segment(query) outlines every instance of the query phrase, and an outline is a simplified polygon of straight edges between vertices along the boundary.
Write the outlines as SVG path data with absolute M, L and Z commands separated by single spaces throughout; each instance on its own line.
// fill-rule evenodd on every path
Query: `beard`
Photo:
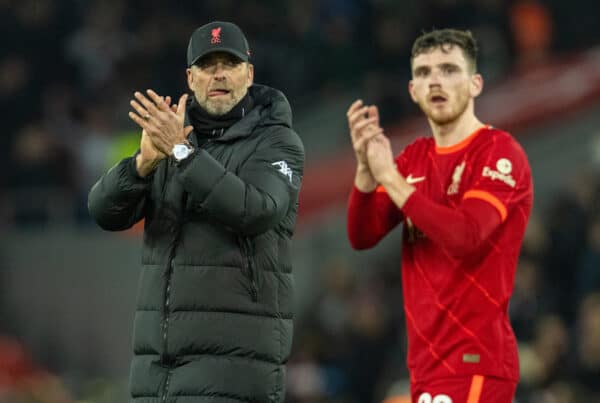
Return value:
M 221 116 L 226 114 L 231 111 L 245 95 L 248 89 L 243 88 L 232 90 L 224 96 L 220 96 L 215 99 L 212 99 L 207 96 L 201 97 L 196 96 L 199 105 L 210 114 L 216 116 Z
M 441 109 L 431 105 L 427 99 L 419 101 L 419 106 L 426 116 L 437 125 L 445 125 L 453 122 L 460 118 L 467 108 L 469 104 L 470 99 L 468 95 L 458 93 L 456 101 L 452 102 L 449 98 L 446 105 Z

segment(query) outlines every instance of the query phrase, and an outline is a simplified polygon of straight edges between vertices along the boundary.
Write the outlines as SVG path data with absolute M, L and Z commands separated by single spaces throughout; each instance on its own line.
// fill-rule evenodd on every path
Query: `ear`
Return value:
M 414 103 L 418 103 L 417 96 L 416 98 L 416 93 L 414 88 L 414 84 L 413 80 L 410 80 L 408 84 L 408 91 Z
M 477 97 L 481 92 L 482 92 L 484 84 L 483 77 L 479 74 L 475 74 L 471 76 L 470 93 L 473 98 Z
M 249 87 L 253 84 L 254 76 L 254 68 L 253 64 L 248 63 L 248 70 L 247 83 L 247 87 Z
M 189 89 L 193 90 L 193 83 L 194 79 L 193 75 L 192 68 L 187 68 L 186 71 L 187 81 Z

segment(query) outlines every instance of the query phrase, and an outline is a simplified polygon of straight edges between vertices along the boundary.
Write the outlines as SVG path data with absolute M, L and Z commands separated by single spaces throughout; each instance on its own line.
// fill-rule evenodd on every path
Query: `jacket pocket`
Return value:
M 250 294 L 253 302 L 258 302 L 258 286 L 256 270 L 254 259 L 254 246 L 251 238 L 238 236 L 237 240 L 240 248 L 242 260 L 242 267 L 244 274 L 248 279 L 250 284 Z

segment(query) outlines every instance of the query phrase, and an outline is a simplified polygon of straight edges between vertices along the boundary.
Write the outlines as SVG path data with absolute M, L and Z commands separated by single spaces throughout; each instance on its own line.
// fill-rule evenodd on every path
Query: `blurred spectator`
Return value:
M 254 50 L 253 56 L 256 65 L 259 65 L 262 72 L 259 81 L 263 81 L 262 74 L 270 76 L 291 99 L 292 106 L 318 89 L 324 77 L 320 76 L 318 59 L 320 55 L 320 44 L 321 40 L 317 18 L 317 1 L 313 0 L 298 2 L 290 2 L 284 15 L 284 23 L 286 27 L 281 33 L 260 34 Z
M 345 361 L 344 370 L 348 372 L 351 395 L 355 397 L 358 402 L 374 402 L 379 380 L 382 374 L 389 351 L 394 344 L 396 336 L 394 324 L 390 322 L 389 307 L 383 300 L 382 285 L 376 282 L 371 284 L 367 283 L 354 298 L 352 320 L 348 330 L 350 342 L 347 359 Z
M 57 377 L 38 367 L 32 360 L 21 345 L 16 341 L 6 337 L 0 336 L 0 389 L 0 403 L 69 403 L 73 402 L 71 397 Z
M 78 68 L 82 85 L 89 90 L 97 90 L 109 80 L 115 72 L 116 65 L 129 54 L 133 44 L 131 36 L 123 27 L 123 20 L 125 12 L 125 3 L 117 1 L 96 0 L 86 8 L 84 19 L 85 23 L 81 28 L 72 34 L 67 43 L 66 52 L 69 59 L 73 61 Z
M 109 115 L 110 110 L 104 105 L 93 105 L 86 108 L 84 112 L 83 130 L 80 134 L 80 139 L 76 142 L 78 150 L 77 154 L 78 158 L 78 164 L 81 168 L 78 174 L 78 178 L 80 182 L 79 187 L 86 193 L 89 188 L 108 166 L 109 162 L 108 156 L 111 143 L 111 136 L 114 134 Z
M 351 318 L 351 300 L 356 287 L 354 274 L 352 270 L 345 261 L 339 260 L 325 266 L 323 271 L 324 285 L 322 296 L 317 305 L 316 313 L 320 328 L 328 335 L 334 338 L 343 336 Z
M 568 352 L 569 346 L 567 329 L 564 323 L 560 317 L 547 315 L 540 318 L 536 321 L 534 338 L 530 344 L 524 344 L 520 346 L 521 383 L 526 386 L 543 387 L 548 385 L 557 380 L 563 379 L 569 368 L 566 364 L 569 357 Z
M 594 292 L 585 297 L 580 306 L 578 314 L 578 325 L 576 338 L 578 369 L 575 377 L 585 386 L 588 401 L 600 401 L 600 298 L 600 292 Z
M 540 277 L 540 269 L 538 263 L 534 260 L 523 257 L 519 260 L 515 276 L 515 282 L 513 294 L 509 306 L 509 312 L 514 331 L 518 340 L 525 341 L 530 341 L 534 338 L 535 325 L 535 321 L 542 312 L 544 304 L 542 300 L 542 283 Z
M 576 292 L 576 271 L 572 269 L 576 264 L 585 247 L 586 231 L 586 212 L 579 202 L 574 198 L 572 192 L 564 192 L 556 197 L 546 215 L 549 238 L 548 250 L 542 262 L 544 269 L 543 277 L 544 283 L 544 291 L 547 296 L 546 300 L 548 304 L 547 309 L 557 312 L 570 324 L 575 316 L 576 307 L 574 303 L 577 299 Z
M 521 254 L 526 257 L 536 260 L 543 259 L 543 256 L 548 252 L 549 244 L 549 236 L 547 228 L 541 216 L 535 211 L 534 211 L 529 221 L 524 237 Z
M 21 55 L 17 53 L 3 55 L 0 59 L 0 107 L 4 118 L 4 125 L 5 135 L 0 136 L 0 148 L 4 153 L 3 158 L 0 158 L 0 167 L 6 169 L 7 151 L 11 143 L 13 132 L 30 119 L 35 116 L 37 109 L 32 99 L 36 92 L 34 78 L 34 72 L 30 63 Z
M 390 389 L 383 403 L 411 403 L 410 385 L 410 381 L 407 379 L 403 379 L 398 381 L 391 385 Z
M 320 41 L 319 40 L 318 85 L 323 96 L 333 96 L 340 93 L 351 85 L 357 82 L 360 73 L 368 65 L 365 57 L 365 39 L 366 33 L 360 19 L 361 13 L 360 2 L 356 0 L 326 0 L 318 3 L 320 7 L 320 12 L 318 16 Z
M 314 403 L 322 401 L 326 396 L 326 380 L 321 367 L 317 360 L 316 353 L 318 348 L 315 343 L 319 337 L 309 332 L 296 336 L 295 345 L 295 351 L 288 364 L 287 375 L 287 389 L 288 401 L 292 403 Z
M 402 13 L 396 12 L 389 6 L 377 9 L 372 20 L 373 41 L 368 54 L 371 59 L 371 65 L 365 76 L 364 86 L 369 101 L 378 105 L 382 124 L 396 121 L 402 116 L 408 115 L 410 111 L 417 111 L 407 94 L 407 80 L 411 75 L 410 64 L 405 60 L 409 60 L 412 34 L 416 31 L 419 20 L 420 8 L 414 3 L 409 7 L 403 7 Z
M 44 224 L 53 218 L 66 216 L 73 208 L 67 201 L 73 197 L 73 184 L 72 175 L 75 170 L 68 164 L 71 160 L 66 150 L 38 123 L 31 123 L 19 132 L 11 153 L 10 163 L 11 167 L 7 185 L 11 191 L 9 199 L 9 206 L 13 212 L 13 218 L 18 225 L 35 225 Z
M 544 4 L 556 19 L 555 29 L 556 33 L 553 40 L 557 50 L 570 52 L 599 44 L 599 36 L 597 20 L 597 2 L 594 0 L 574 0 L 570 1 L 562 0 L 544 0 Z
M 586 248 L 582 255 L 578 269 L 577 286 L 577 290 L 578 302 L 593 292 L 600 292 L 600 214 L 596 214 L 596 216 L 590 221 L 587 232 L 587 237 Z
M 525 68 L 545 62 L 550 55 L 553 35 L 553 22 L 550 14 L 546 6 L 537 0 L 519 0 L 511 7 L 510 12 L 511 25 L 516 51 L 516 65 L 522 68 Z
M 322 267 L 324 289 L 314 308 L 309 311 L 310 315 L 301 322 L 302 331 L 296 339 L 297 351 L 290 363 L 290 370 L 294 375 L 291 379 L 291 396 L 298 398 L 301 393 L 322 398 L 344 397 L 346 402 L 379 402 L 385 395 L 390 382 L 398 377 L 397 366 L 404 366 L 401 354 L 397 354 L 399 320 L 392 315 L 396 306 L 393 299 L 399 294 L 397 289 L 399 274 L 396 268 L 392 278 L 387 278 L 387 273 L 382 271 L 355 273 L 344 259 L 335 259 Z

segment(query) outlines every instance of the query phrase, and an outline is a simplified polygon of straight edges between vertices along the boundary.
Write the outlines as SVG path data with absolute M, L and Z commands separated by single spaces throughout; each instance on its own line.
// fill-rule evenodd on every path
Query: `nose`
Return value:
M 225 65 L 221 62 L 219 62 L 215 64 L 213 74 L 215 79 L 220 81 L 225 79 L 225 70 L 226 72 Z
M 441 76 L 440 72 L 436 69 L 434 69 L 431 73 L 429 77 L 429 86 L 430 88 L 435 87 L 439 87 L 441 86 L 441 82 L 440 78 Z

